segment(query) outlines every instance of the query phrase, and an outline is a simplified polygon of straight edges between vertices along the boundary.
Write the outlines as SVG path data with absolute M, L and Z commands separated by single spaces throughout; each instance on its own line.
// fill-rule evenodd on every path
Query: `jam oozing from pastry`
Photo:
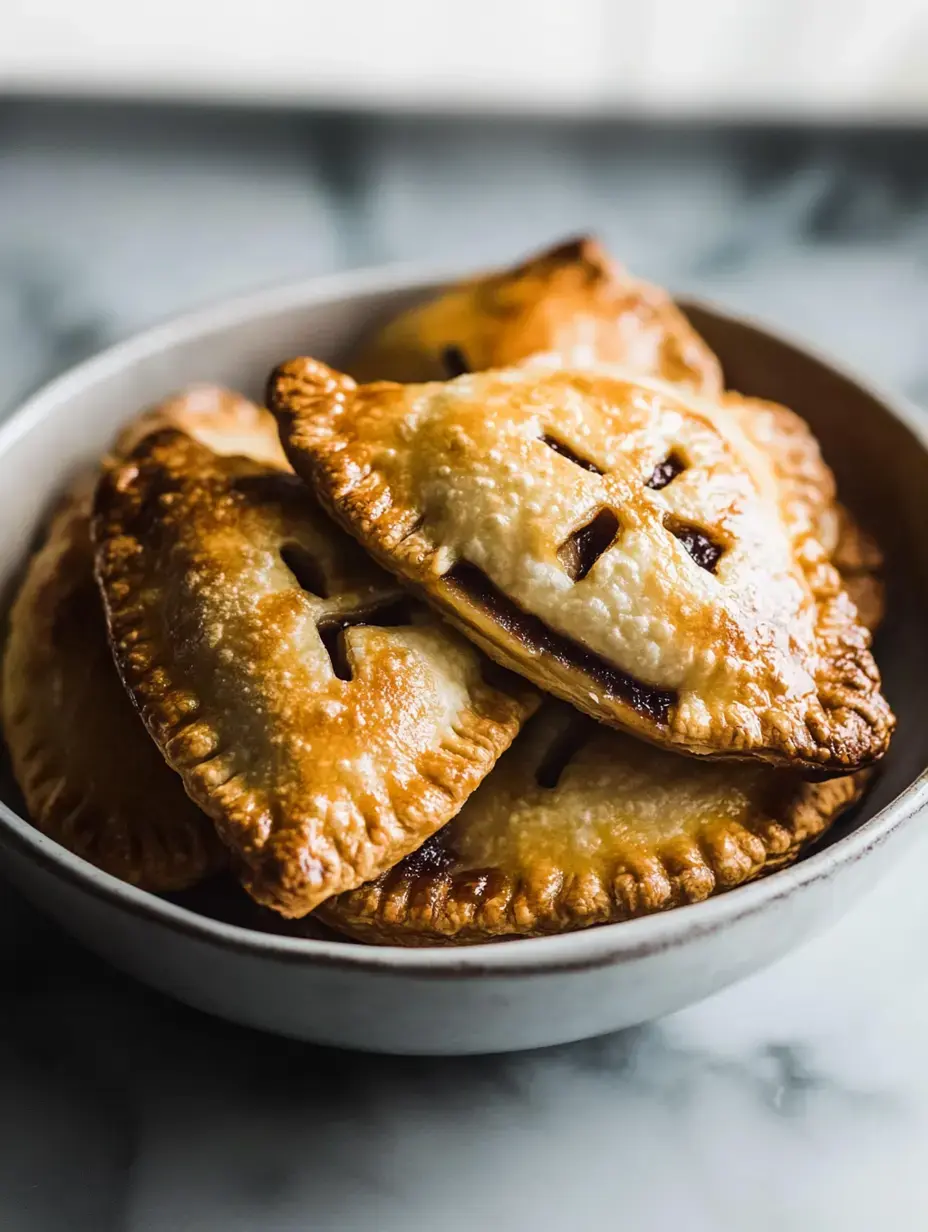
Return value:
M 383 891 L 388 894 L 395 886 L 420 887 L 427 894 L 442 882 L 449 886 L 454 902 L 461 908 L 491 899 L 502 891 L 505 883 L 505 875 L 501 870 L 483 867 L 461 869 L 462 859 L 446 837 L 451 827 L 445 827 L 430 838 L 419 849 L 407 856 L 383 877 Z
M 595 725 L 578 715 L 554 739 L 544 754 L 535 771 L 535 778 L 538 785 L 546 789 L 556 788 L 567 766 L 587 742 Z
M 541 438 L 544 444 L 586 471 L 599 475 L 604 473 L 596 464 L 580 456 L 569 446 L 550 435 L 546 435 Z
M 612 509 L 603 508 L 587 524 L 576 531 L 562 544 L 557 553 L 559 561 L 572 580 L 576 582 L 582 580 L 590 571 L 595 563 L 614 541 L 619 529 L 619 521 Z
M 419 848 L 405 857 L 396 870 L 409 878 L 440 873 L 455 865 L 458 858 L 440 830 L 434 834 Z
M 470 372 L 471 368 L 461 348 L 456 345 L 447 345 L 441 352 L 441 362 L 448 379 L 452 379 Z
M 482 571 L 468 562 L 460 562 L 444 575 L 444 581 L 470 603 L 485 610 L 496 624 L 534 653 L 548 655 L 561 664 L 583 671 L 594 684 L 626 702 L 644 715 L 659 723 L 667 723 L 670 707 L 676 702 L 676 693 L 649 685 L 636 679 L 564 636 L 552 630 L 536 617 L 520 608 L 496 587 Z
M 334 673 L 340 680 L 351 681 L 352 671 L 346 654 L 345 641 L 342 635 L 349 627 L 370 626 L 390 628 L 412 624 L 410 604 L 407 599 L 401 598 L 380 607 L 320 621 L 318 632 L 331 661 Z
M 673 452 L 656 466 L 646 483 L 647 487 L 654 490 L 659 490 L 667 486 L 686 468 L 683 460 L 677 453 Z
M 280 550 L 281 559 L 294 576 L 301 588 L 322 599 L 329 599 L 329 590 L 323 570 L 313 555 L 298 542 L 284 543 Z
M 682 544 L 696 564 L 707 571 L 715 573 L 719 561 L 723 553 L 722 547 L 716 543 L 701 529 L 675 519 L 666 519 L 665 526 Z

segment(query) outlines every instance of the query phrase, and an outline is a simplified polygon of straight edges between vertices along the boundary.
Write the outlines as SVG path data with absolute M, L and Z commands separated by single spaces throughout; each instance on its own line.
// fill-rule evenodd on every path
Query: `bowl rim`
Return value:
M 126 883 L 98 869 L 41 833 L 0 799 L 0 831 L 4 843 L 53 876 L 61 877 L 89 895 L 160 927 L 206 944 L 276 961 L 423 978 L 469 976 L 536 976 L 616 965 L 680 946 L 760 913 L 777 902 L 832 876 L 836 870 L 864 858 L 928 805 L 928 765 L 902 792 L 854 831 L 794 865 L 710 899 L 649 916 L 548 937 L 511 939 L 459 947 L 366 946 L 343 940 L 293 937 L 261 932 L 208 917 Z M 427 292 L 472 271 L 402 263 L 304 279 L 237 296 L 171 318 L 111 346 L 42 386 L 0 425 L 0 467 L 12 446 L 93 384 L 161 352 L 276 313 L 390 291 Z M 747 327 L 810 358 L 865 392 L 910 431 L 928 453 L 928 416 L 905 398 L 886 392 L 842 363 L 748 314 L 731 312 L 699 297 L 680 296 L 680 305 Z

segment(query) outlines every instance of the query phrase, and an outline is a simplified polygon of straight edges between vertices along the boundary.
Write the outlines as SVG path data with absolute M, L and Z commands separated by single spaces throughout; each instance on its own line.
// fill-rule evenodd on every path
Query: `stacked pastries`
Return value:
M 833 479 L 806 424 L 787 409 L 725 391 L 718 361 L 665 294 L 629 278 L 591 241 L 571 242 L 507 271 L 462 285 L 388 323 L 354 358 L 356 380 L 307 357 L 284 362 L 269 379 L 269 413 L 224 390 L 195 390 L 141 417 L 119 438 L 97 477 L 68 496 L 31 564 L 11 615 L 3 684 L 4 727 L 14 769 L 36 826 L 102 868 L 151 891 L 176 891 L 214 874 L 235 876 L 258 903 L 290 919 L 313 915 L 361 941 L 422 945 L 543 934 L 613 921 L 705 898 L 790 861 L 860 795 L 894 727 L 869 646 L 883 609 L 879 550 L 837 502 Z

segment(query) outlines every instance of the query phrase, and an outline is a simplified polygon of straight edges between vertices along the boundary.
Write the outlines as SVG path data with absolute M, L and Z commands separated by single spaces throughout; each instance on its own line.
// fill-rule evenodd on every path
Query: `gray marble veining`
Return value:
M 591 1042 L 517 1057 L 426 1061 L 350 1056 L 268 1038 L 214 1021 L 144 990 L 85 954 L 7 892 L 0 902 L 0 1226 L 13 1232 L 331 1232 L 527 1227 L 536 1232 L 633 1226 L 644 1230 L 821 1232 L 928 1226 L 923 1156 L 928 1137 L 928 1072 L 922 1061 L 927 1028 L 925 842 L 836 929 L 773 969 L 665 1022 Z M 928 402 L 928 135 L 792 133 L 272 115 L 8 104 L 0 106 L 0 408 L 10 409 L 30 388 L 101 346 L 174 311 L 282 279 L 394 259 L 479 262 L 508 258 L 563 233 L 593 228 L 639 273 L 756 313 L 824 345 L 880 378 Z

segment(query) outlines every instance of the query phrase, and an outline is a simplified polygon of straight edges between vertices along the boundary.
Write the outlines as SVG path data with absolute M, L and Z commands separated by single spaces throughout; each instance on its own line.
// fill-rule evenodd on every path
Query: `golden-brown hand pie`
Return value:
M 54 517 L 45 544 L 34 557 L 11 612 L 3 680 L 4 732 L 14 771 L 34 825 L 62 845 L 118 878 L 154 892 L 178 890 L 191 886 L 222 864 L 223 851 L 210 822 L 186 796 L 180 779 L 170 770 L 146 733 L 115 671 L 93 567 L 89 520 L 91 482 L 66 500 Z
M 504 368 L 539 358 L 566 368 L 611 362 L 682 385 L 706 396 L 718 395 L 722 387 L 720 363 L 665 292 L 631 277 L 611 260 L 595 239 L 583 238 L 561 244 L 516 267 L 465 282 L 396 318 L 364 345 L 348 368 L 360 380 L 429 381 L 492 368 Z
M 275 421 L 268 411 L 236 392 L 219 386 L 204 384 L 193 386 L 142 413 L 125 426 L 118 437 L 113 451 L 118 458 L 128 455 L 144 437 L 164 427 L 174 426 L 191 435 L 217 453 L 224 455 L 240 455 L 283 469 L 289 469 L 279 438 Z
M 694 755 L 751 756 L 829 774 L 849 772 L 878 760 L 887 748 L 893 724 L 864 630 L 802 504 L 800 482 L 789 482 L 744 430 L 736 411 L 686 396 L 668 385 L 603 370 L 581 372 L 510 369 L 414 387 L 382 382 L 362 387 L 316 361 L 300 358 L 276 370 L 268 393 L 290 461 L 332 512 L 382 564 L 419 589 L 497 661 L 607 723 Z M 799 433 L 802 421 L 791 415 L 790 432 Z
M 885 605 L 882 552 L 875 540 L 859 526 L 850 511 L 837 501 L 834 478 L 805 422 L 792 411 L 778 404 L 727 392 L 723 404 L 736 415 L 741 431 L 764 453 L 774 469 L 781 496 L 780 505 L 794 539 L 802 539 L 810 536 L 819 543 L 839 573 L 844 588 L 856 607 L 861 621 L 871 633 L 882 621 Z
M 883 579 L 884 558 L 880 546 L 870 534 L 858 525 L 850 511 L 838 503 L 835 507 L 835 542 L 830 556 L 841 576 L 843 585 L 856 607 L 862 623 L 872 631 L 881 623 L 885 612 L 885 585 Z
M 506 687 L 488 681 L 482 656 L 423 607 L 414 603 L 320 512 L 297 478 L 239 458 L 223 459 L 176 431 L 151 435 L 98 486 L 94 524 L 98 577 L 104 595 L 116 662 L 153 738 L 236 857 L 244 886 L 257 900 L 289 917 L 303 916 L 328 896 L 380 875 L 447 821 L 480 782 L 536 703 L 534 693 L 512 677 Z
M 105 617 L 94 577 L 89 519 L 94 475 L 79 484 L 54 516 L 44 545 L 34 558 L 12 609 L 3 683 L 4 730 L 15 773 L 35 826 L 87 860 L 126 881 L 157 893 L 189 888 L 224 862 L 224 851 L 208 818 L 187 798 L 182 784 L 148 737 L 116 673 L 106 635 Z M 125 426 L 113 450 L 122 455 L 152 431 L 170 424 L 190 433 L 218 452 L 243 453 L 286 468 L 273 416 L 238 395 L 216 386 L 196 386 L 148 410 Z
M 699 901 L 789 863 L 861 794 L 869 772 L 811 784 L 796 773 L 759 762 L 727 763 L 680 757 L 599 725 L 570 707 L 552 700 L 534 717 L 457 816 L 421 848 L 377 880 L 327 902 L 320 912 L 325 922 L 359 939 L 373 943 L 418 945 L 478 943 L 504 937 L 540 935 L 619 921 Z
M 757 764 L 698 761 L 661 751 L 599 726 L 561 703 L 549 700 L 454 819 L 393 870 L 324 904 L 319 913 L 333 926 L 359 940 L 383 944 L 421 945 L 478 943 L 504 937 L 558 932 L 629 918 L 706 898 L 786 865 L 814 841 L 863 793 L 871 772 L 810 784 L 791 771 Z M 839 507 L 841 532 L 832 542 L 833 561 L 849 553 L 848 543 L 860 544 L 873 565 L 881 561 L 878 547 L 856 527 L 849 513 Z M 809 474 L 816 464 L 804 451 L 779 453 L 785 471 Z M 871 632 L 882 615 L 882 594 L 878 606 L 864 605 L 860 616 Z M 791 413 L 765 404 L 787 430 Z M 765 445 L 769 422 L 749 425 Z

